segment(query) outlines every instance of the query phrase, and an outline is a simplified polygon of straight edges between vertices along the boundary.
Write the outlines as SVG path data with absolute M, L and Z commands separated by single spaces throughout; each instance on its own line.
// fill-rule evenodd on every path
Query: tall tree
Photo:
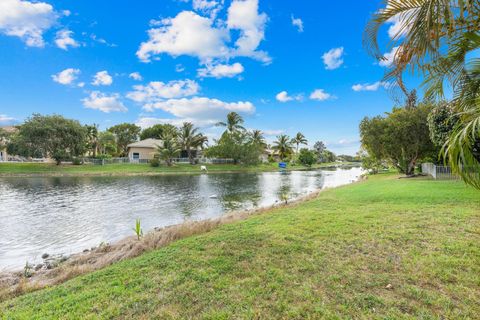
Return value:
M 9 135 L 5 129 L 0 128 L 0 150 L 2 150 L 6 148 L 7 146 L 7 140 Z
M 262 131 L 260 130 L 252 130 L 249 134 L 249 138 L 251 143 L 257 146 L 260 152 L 263 153 L 266 148 L 267 148 L 267 144 Z
M 366 117 L 360 124 L 360 131 L 362 146 L 375 161 L 387 160 L 401 172 L 409 176 L 414 174 L 414 170 L 418 161 L 426 157 L 431 155 L 435 148 L 429 137 L 429 129 L 427 123 L 427 119 L 428 115 L 432 109 L 431 105 L 425 104 L 421 104 L 416 108 L 395 108 L 385 116 L 379 116 L 371 118 Z
M 375 13 L 365 32 L 365 44 L 371 53 L 380 60 L 385 59 L 377 40 L 379 31 L 383 25 L 396 21 L 396 31 L 389 45 L 395 49 L 393 63 L 386 75 L 386 79 L 396 79 L 400 89 L 403 85 L 402 74 L 408 68 L 413 71 L 419 70 L 425 77 L 426 97 L 444 100 L 445 85 L 453 89 L 453 99 L 451 103 L 460 118 L 458 126 L 452 131 L 443 150 L 444 159 L 450 164 L 455 172 L 459 173 L 466 182 L 480 189 L 480 162 L 475 155 L 476 143 L 480 135 L 480 57 L 474 53 L 480 49 L 480 6 L 477 1 L 461 0 L 388 0 L 385 7 Z
M 299 145 L 302 144 L 307 145 L 308 142 L 306 138 L 302 133 L 298 132 L 295 136 L 296 137 L 292 138 L 292 143 L 296 145 L 296 153 L 298 153 L 299 149 Z
M 325 143 L 321 141 L 316 141 L 314 145 L 314 150 L 316 151 L 318 159 L 320 160 L 321 156 L 323 152 L 326 148 Z
M 291 155 L 293 151 L 292 144 L 291 140 L 289 136 L 285 134 L 277 136 L 277 141 L 274 141 L 273 149 L 277 151 L 279 156 L 282 161 L 290 155 Z
M 167 134 L 163 136 L 162 143 L 157 148 L 157 154 L 160 159 L 165 161 L 167 165 L 167 166 L 171 166 L 173 163 L 173 158 L 177 157 L 181 151 L 181 148 L 177 141 L 176 137 Z
M 244 131 L 245 129 L 243 126 L 244 121 L 243 119 L 238 113 L 234 112 L 230 112 L 227 116 L 227 121 L 225 122 L 219 122 L 218 121 L 217 126 L 225 127 L 226 128 L 226 132 L 231 133 L 237 132 L 240 131 Z
M 28 157 L 52 157 L 58 165 L 64 160 L 69 158 L 84 155 L 85 149 L 86 129 L 78 121 L 67 119 L 59 115 L 43 116 L 39 114 L 35 114 L 26 120 L 24 124 L 19 127 L 18 133 L 14 135 L 10 144 L 11 152 L 20 155 Z
M 163 134 L 167 132 L 170 133 L 176 132 L 177 128 L 174 126 L 170 124 L 156 124 L 151 127 L 147 128 L 142 131 L 140 135 L 140 139 L 143 140 L 151 138 L 156 139 L 162 139 Z
M 133 124 L 127 123 L 122 123 L 112 127 L 107 130 L 115 135 L 117 145 L 117 149 L 121 156 L 126 156 L 128 152 L 127 148 L 128 144 L 130 144 L 138 140 L 139 135 L 141 128 Z
M 97 123 L 92 125 L 85 125 L 86 133 L 86 147 L 88 152 L 94 157 L 96 157 L 98 150 L 99 145 L 98 144 L 98 138 L 99 132 Z
M 193 124 L 189 122 L 184 122 L 182 126 L 179 131 L 179 136 L 178 136 L 180 144 L 183 149 L 187 151 L 188 157 L 191 164 L 195 164 L 193 155 L 192 150 L 193 149 L 197 150 L 199 148 L 203 149 L 203 148 L 208 141 L 207 137 L 200 133 L 198 128 L 195 128 Z
M 117 150 L 116 141 L 115 135 L 109 131 L 99 132 L 98 140 L 99 152 L 103 155 L 109 155 L 111 156 L 117 154 Z

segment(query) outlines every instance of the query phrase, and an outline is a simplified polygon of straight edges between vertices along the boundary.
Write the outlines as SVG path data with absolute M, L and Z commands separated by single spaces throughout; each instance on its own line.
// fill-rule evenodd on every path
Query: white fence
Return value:
M 435 179 L 444 180 L 452 180 L 459 179 L 458 175 L 457 175 L 453 173 L 451 168 L 447 166 L 438 166 L 432 163 L 422 163 L 422 173 L 424 173 L 430 175 Z

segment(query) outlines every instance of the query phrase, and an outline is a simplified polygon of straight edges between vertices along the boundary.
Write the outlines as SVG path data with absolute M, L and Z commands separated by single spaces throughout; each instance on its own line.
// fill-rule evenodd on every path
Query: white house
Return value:
M 128 150 L 128 156 L 131 161 L 137 161 L 141 159 L 144 160 L 149 160 L 153 159 L 157 151 L 158 146 L 162 146 L 163 143 L 162 140 L 157 139 L 153 139 L 149 138 L 151 139 L 147 139 L 132 143 L 127 146 Z

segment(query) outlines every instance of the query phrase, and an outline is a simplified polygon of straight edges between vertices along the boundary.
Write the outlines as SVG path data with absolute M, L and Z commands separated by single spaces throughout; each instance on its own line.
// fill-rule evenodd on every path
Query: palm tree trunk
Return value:
M 187 148 L 187 152 L 190 164 L 193 165 L 194 163 L 191 150 L 190 148 Z

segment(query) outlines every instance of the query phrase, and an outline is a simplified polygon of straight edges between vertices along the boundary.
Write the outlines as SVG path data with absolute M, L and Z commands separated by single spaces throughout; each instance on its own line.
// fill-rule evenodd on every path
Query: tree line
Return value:
M 227 115 L 226 121 L 217 123 L 217 126 L 226 128 L 219 139 L 213 139 L 213 143 L 209 146 L 209 139 L 192 122 L 185 122 L 179 128 L 169 124 L 158 124 L 142 130 L 139 126 L 129 123 L 122 123 L 101 131 L 98 125 L 82 125 L 79 121 L 65 118 L 59 115 L 48 115 L 34 114 L 22 124 L 18 126 L 16 132 L 8 133 L 0 129 L 0 147 L 6 148 L 9 154 L 32 158 L 53 158 L 58 165 L 63 161 L 72 161 L 78 158 L 87 157 L 102 159 L 114 157 L 124 157 L 128 155 L 128 145 L 139 140 L 152 139 L 162 140 L 156 153 L 156 159 L 164 161 L 167 165 L 171 165 L 174 159 L 185 153 L 191 164 L 195 163 L 196 152 L 202 149 L 205 156 L 215 158 L 224 158 L 233 159 L 234 163 L 249 164 L 256 164 L 263 160 L 272 161 L 287 161 L 310 166 L 317 162 L 332 162 L 337 160 L 337 156 L 326 148 L 324 142 L 316 142 L 312 150 L 300 146 L 309 144 L 306 138 L 300 131 L 292 138 L 284 134 L 279 135 L 271 145 L 268 144 L 261 130 L 247 130 L 244 126 L 244 120 L 238 113 L 232 112 Z M 341 156 L 342 160 L 353 160 L 348 156 Z
M 428 0 L 389 0 L 386 7 L 375 12 L 364 33 L 364 43 L 370 54 L 379 60 L 386 60 L 378 41 L 378 33 L 394 20 L 396 25 L 389 44 L 393 54 L 393 60 L 384 78 L 403 92 L 406 98 L 405 109 L 394 109 L 392 113 L 382 119 L 366 119 L 362 124 L 364 135 L 362 139 L 369 155 L 376 161 L 380 158 L 388 158 L 408 174 L 412 173 L 412 165 L 420 158 L 424 157 L 435 146 L 440 148 L 438 153 L 443 163 L 447 164 L 469 184 L 480 189 L 480 58 L 477 53 L 480 48 L 480 6 L 477 1 L 454 0 L 450 1 Z M 425 106 L 415 107 L 415 91 L 409 91 L 403 80 L 403 74 L 407 71 L 420 74 L 424 77 Z M 368 138 L 375 125 L 381 133 L 383 150 L 378 151 L 373 147 L 374 141 Z M 406 129 L 395 123 L 398 119 L 402 123 L 409 123 L 408 127 L 424 134 L 419 140 L 412 136 Z M 406 134 L 392 140 L 393 132 Z M 427 121 L 430 129 L 430 143 L 427 139 Z M 415 114 L 419 116 L 417 120 L 406 120 Z M 430 114 L 429 119 L 424 118 L 426 113 Z M 405 139 L 403 144 L 398 142 Z

